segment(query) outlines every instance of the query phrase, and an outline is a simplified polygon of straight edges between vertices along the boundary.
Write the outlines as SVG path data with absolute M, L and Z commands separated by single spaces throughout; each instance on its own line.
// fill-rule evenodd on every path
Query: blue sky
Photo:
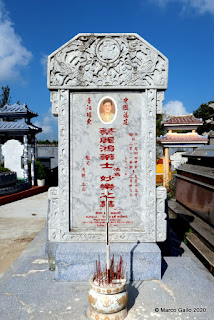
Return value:
M 57 139 L 57 120 L 51 114 L 50 94 L 47 88 L 46 71 L 46 57 L 79 33 L 95 33 L 106 32 L 137 33 L 155 47 L 169 59 L 169 81 L 168 88 L 165 94 L 164 108 L 171 114 L 180 114 L 191 113 L 203 103 L 214 100 L 214 0 L 138 0 L 126 1 L 114 0 L 103 1 L 93 0 L 89 1 L 55 0 L 0 0 L 0 86 L 9 85 L 11 89 L 12 103 L 19 101 L 28 105 L 30 109 L 38 112 L 39 116 L 33 122 L 43 128 L 43 133 L 37 135 L 38 139 Z

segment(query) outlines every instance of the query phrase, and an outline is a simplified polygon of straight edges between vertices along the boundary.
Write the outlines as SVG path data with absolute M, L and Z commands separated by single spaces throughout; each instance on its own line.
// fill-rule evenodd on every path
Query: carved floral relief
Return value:
M 86 36 L 81 36 L 71 41 L 57 52 L 49 57 L 49 88 L 54 87 L 63 87 L 67 88 L 78 87 L 118 87 L 129 87 L 136 86 L 148 88 L 155 87 L 165 88 L 167 85 L 167 74 L 168 62 L 166 58 L 145 42 L 134 35 L 118 35 L 107 36 L 101 35 L 99 36 L 90 35 Z

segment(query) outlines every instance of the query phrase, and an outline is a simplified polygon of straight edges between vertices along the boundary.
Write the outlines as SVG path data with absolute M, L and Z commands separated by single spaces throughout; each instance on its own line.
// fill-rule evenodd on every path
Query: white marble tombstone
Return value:
M 4 157 L 4 167 L 9 169 L 17 173 L 17 177 L 19 178 L 23 178 L 24 176 L 24 171 L 22 167 L 22 159 L 24 147 L 18 140 L 10 139 L 12 140 L 8 140 L 2 147 L 2 153 Z
M 156 241 L 164 241 L 166 237 L 166 217 L 164 204 L 166 196 L 165 188 L 156 189 L 156 113 L 161 113 L 163 100 L 168 78 L 168 59 L 138 35 L 134 34 L 79 34 L 48 57 L 48 87 L 51 93 L 52 113 L 59 118 L 59 132 L 58 136 L 59 144 L 58 164 L 59 172 L 59 187 L 49 189 L 48 240 L 49 257 L 58 245 L 56 261 L 60 261 L 56 266 L 58 280 L 70 279 L 61 268 L 63 264 L 76 264 L 68 260 L 70 256 L 76 257 L 75 253 L 81 251 L 86 258 L 88 250 L 93 251 L 96 243 L 96 253 L 104 248 L 105 236 L 105 205 L 104 200 L 105 188 L 109 192 L 108 197 L 110 212 L 110 243 L 126 243 L 122 248 L 126 247 L 128 256 L 136 243 L 141 243 L 138 249 L 139 256 L 143 251 L 157 253 L 159 261 L 154 263 L 159 266 L 156 275 L 146 277 L 155 278 L 160 278 L 160 253 L 156 245 Z M 110 104 L 111 114 L 106 117 L 105 111 L 106 100 Z M 73 279 L 85 280 L 78 276 L 72 268 Z M 80 259 L 78 269 L 84 270 L 84 262 Z M 134 279 L 145 277 L 138 275 Z
M 187 152 L 175 152 L 174 154 L 170 156 L 171 164 L 172 165 L 174 170 L 178 168 L 180 165 L 185 164 L 188 160 L 188 158 L 186 157 L 182 157 L 183 154 Z

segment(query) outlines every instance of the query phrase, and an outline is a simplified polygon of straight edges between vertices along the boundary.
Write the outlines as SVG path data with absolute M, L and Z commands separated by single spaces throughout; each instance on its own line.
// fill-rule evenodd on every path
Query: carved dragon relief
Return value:
M 48 62 L 49 77 L 48 89 L 55 88 L 89 87 L 87 88 L 107 87 L 111 88 L 118 87 L 123 87 L 160 88 L 167 88 L 167 78 L 168 60 L 161 54 L 142 39 L 136 35 L 100 35 L 96 36 L 92 35 L 79 36 L 69 42 L 63 47 L 49 57 Z

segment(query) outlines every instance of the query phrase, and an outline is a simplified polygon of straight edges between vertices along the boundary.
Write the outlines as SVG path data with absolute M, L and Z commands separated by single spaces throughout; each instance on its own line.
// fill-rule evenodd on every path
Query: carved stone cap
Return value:
M 118 34 L 105 34 L 79 34 L 57 50 L 48 57 L 48 89 L 71 89 L 75 90 L 88 89 L 130 89 L 134 90 L 149 89 L 166 89 L 168 81 L 168 59 L 146 41 L 137 34 Z

